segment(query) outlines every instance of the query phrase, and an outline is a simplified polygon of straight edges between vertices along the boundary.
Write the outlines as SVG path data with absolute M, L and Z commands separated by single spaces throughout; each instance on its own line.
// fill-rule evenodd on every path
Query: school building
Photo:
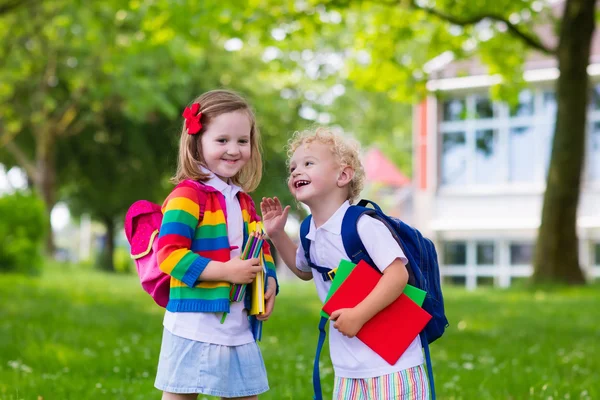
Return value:
M 555 60 L 535 54 L 526 60 L 524 76 L 529 88 L 520 93 L 518 106 L 510 109 L 505 103 L 490 100 L 489 87 L 499 82 L 499 77 L 487 75 L 485 68 L 476 61 L 454 63 L 446 53 L 446 63 L 442 62 L 427 85 L 429 94 L 421 103 L 414 106 L 413 129 L 414 148 L 413 215 L 414 225 L 436 241 L 443 280 L 465 285 L 469 290 L 481 285 L 510 286 L 511 282 L 532 275 L 533 247 L 540 221 L 546 173 L 549 161 L 556 111 L 554 83 L 559 74 Z M 580 263 L 585 275 L 591 279 L 600 277 L 600 39 L 595 38 L 588 72 L 592 83 L 588 115 L 587 144 L 577 221 L 580 244 Z

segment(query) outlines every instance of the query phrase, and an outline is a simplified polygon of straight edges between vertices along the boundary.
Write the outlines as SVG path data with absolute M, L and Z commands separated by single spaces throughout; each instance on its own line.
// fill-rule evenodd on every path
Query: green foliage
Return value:
M 173 168 L 176 152 L 174 140 L 175 135 L 169 135 L 169 121 L 163 116 L 157 114 L 152 123 L 142 123 L 126 118 L 118 112 L 107 112 L 103 118 L 106 122 L 101 125 L 93 126 L 81 136 L 67 138 L 59 144 L 58 176 L 62 184 L 61 197 L 68 205 L 74 215 L 89 213 L 97 220 L 103 222 L 110 219 L 116 220 L 121 217 L 133 202 L 142 198 L 158 202 L 166 195 L 165 177 Z
M 119 273 L 130 273 L 135 270 L 135 266 L 133 261 L 127 249 L 122 247 L 116 247 L 114 254 L 114 263 L 115 271 Z
M 11 299 L 0 303 L 0 352 L 4 360 L 0 365 L 0 398 L 7 400 L 46 398 L 92 400 L 142 400 L 161 397 L 153 386 L 160 346 L 164 311 L 143 291 L 136 276 L 112 275 L 81 270 L 76 266 L 54 268 L 45 268 L 43 276 L 35 279 L 13 275 L 0 276 L 0 299 Z M 600 349 L 597 344 L 597 322 L 600 318 L 600 293 L 598 286 L 578 288 L 557 288 L 551 291 L 479 289 L 474 292 L 447 286 L 445 290 L 446 308 L 451 325 L 443 337 L 431 346 L 438 399 L 537 399 L 560 398 L 595 399 L 600 397 L 596 372 L 600 367 Z M 312 397 L 311 375 L 320 303 L 312 282 L 284 282 L 271 319 L 265 323 L 261 347 L 269 378 L 270 390 L 260 399 L 307 399 Z M 320 360 L 324 398 L 330 398 L 333 385 L 333 374 L 326 345 Z
M 45 235 L 45 209 L 44 204 L 36 195 L 17 192 L 17 193 L 0 197 L 0 272 L 14 271 L 18 272 L 33 273 L 39 271 L 42 259 L 41 252 Z
M 112 218 L 117 221 L 132 201 L 142 197 L 160 201 L 169 187 L 163 183 L 174 172 L 180 110 L 199 93 L 219 87 L 229 87 L 247 96 L 256 111 L 263 138 L 264 158 L 264 178 L 254 197 L 278 195 L 286 204 L 293 202 L 286 187 L 287 170 L 284 147 L 293 132 L 317 123 L 341 126 L 366 144 L 377 144 L 406 171 L 410 165 L 410 154 L 405 143 L 410 143 L 410 109 L 406 106 L 400 113 L 398 106 L 387 102 L 385 95 L 351 87 L 344 71 L 322 64 L 317 75 L 307 77 L 306 64 L 316 62 L 329 52 L 335 55 L 352 44 L 352 36 L 339 34 L 340 26 L 323 22 L 320 12 L 304 12 L 291 2 L 250 2 L 241 7 L 239 2 L 183 2 L 157 1 L 151 3 L 107 1 L 91 4 L 60 0 L 35 7 L 24 6 L 0 18 L 0 36 L 7 45 L 0 48 L 0 160 L 10 165 L 17 164 L 26 169 L 31 179 L 37 175 L 35 159 L 56 152 L 59 198 L 68 203 L 73 213 L 90 212 L 97 219 Z M 333 85 L 347 86 L 346 93 L 327 101 Z M 315 109 L 321 116 L 316 119 L 297 115 L 302 107 Z M 229 39 L 240 39 L 243 48 L 235 51 L 226 50 L 225 45 Z M 279 41 L 270 33 L 274 27 L 284 29 L 286 41 Z M 298 16 L 298 22 L 281 25 L 285 18 Z M 275 58 L 263 58 L 267 49 L 276 52 Z M 299 50 L 310 46 L 320 49 L 300 54 Z M 390 135 L 397 146 L 388 146 Z M 10 152 L 3 146 L 11 142 Z
M 516 95 L 525 85 L 522 78 L 522 65 L 529 51 L 552 51 L 553 38 L 544 37 L 541 42 L 536 32 L 556 31 L 561 22 L 555 15 L 556 5 L 529 0 L 473 1 L 455 1 L 445 0 L 433 2 L 404 1 L 390 2 L 375 0 L 357 2 L 333 0 L 303 2 L 287 9 L 288 1 L 281 0 L 271 7 L 279 13 L 276 28 L 286 33 L 285 39 L 271 44 L 289 57 L 287 69 L 308 70 L 316 64 L 322 66 L 314 74 L 321 80 L 327 77 L 328 63 L 316 60 L 336 56 L 343 61 L 344 66 L 332 72 L 341 81 L 348 79 L 358 90 L 385 93 L 390 100 L 412 104 L 426 93 L 425 85 L 428 80 L 462 74 L 499 74 L 507 84 L 491 88 L 492 96 L 515 102 Z M 451 56 L 452 66 L 449 75 L 445 70 L 447 63 L 438 64 L 430 62 L 443 54 Z M 476 72 L 471 71 L 474 62 L 482 63 Z M 302 57 L 293 56 L 301 51 Z M 310 56 L 310 52 L 315 54 L 314 60 Z

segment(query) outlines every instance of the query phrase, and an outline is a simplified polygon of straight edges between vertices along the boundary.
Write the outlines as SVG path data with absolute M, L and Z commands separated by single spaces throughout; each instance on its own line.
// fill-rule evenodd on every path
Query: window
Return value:
M 596 266 L 600 267 L 600 242 L 596 242 L 598 243 L 593 244 L 593 265 Z
M 589 153 L 588 161 L 589 177 L 591 181 L 600 181 L 600 122 L 594 122 L 592 130 L 590 134 Z
M 478 276 L 476 280 L 477 282 L 477 287 L 486 286 L 490 287 L 494 286 L 495 282 L 495 278 L 493 277 L 482 276 Z
M 514 117 L 521 117 L 532 116 L 534 113 L 534 96 L 532 92 L 528 90 L 524 90 L 519 94 L 518 99 L 518 104 L 511 108 L 510 115 Z
M 475 114 L 477 119 L 486 119 L 494 117 L 494 109 L 493 104 L 489 97 L 479 96 L 475 96 Z
M 464 276 L 444 276 L 443 279 L 443 283 L 446 284 L 465 287 L 466 283 L 466 277 Z
M 442 120 L 440 124 L 440 185 L 454 187 L 464 186 L 545 183 L 550 160 L 557 108 L 557 99 L 553 90 L 543 89 L 538 91 L 529 90 L 521 91 L 516 106 L 510 106 L 504 103 L 494 102 L 488 96 L 478 93 L 467 96 L 445 99 L 442 104 Z M 592 112 L 589 113 L 589 130 L 587 139 L 586 166 L 585 180 L 600 182 L 600 83 L 593 88 L 591 102 Z
M 509 248 L 510 256 L 510 264 L 514 266 L 517 265 L 528 265 L 532 263 L 534 246 L 530 243 L 511 243 Z
M 466 183 L 466 164 L 467 160 L 466 145 L 466 139 L 465 132 L 451 132 L 443 134 L 442 151 L 442 180 L 443 184 L 448 184 L 453 185 Z
M 445 242 L 443 247 L 444 251 L 444 255 L 443 259 L 444 261 L 444 265 L 466 265 L 466 247 L 467 247 L 465 242 Z
M 553 124 L 556 117 L 557 106 L 556 101 L 555 93 L 552 91 L 545 91 L 543 94 L 543 101 L 544 113 L 547 115 L 552 117 Z
M 501 163 L 498 145 L 498 135 L 497 130 L 487 129 L 485 130 L 476 130 L 476 136 L 475 179 L 476 183 L 496 183 L 501 182 L 502 178 L 501 172 Z
M 593 87 L 592 91 L 591 102 L 591 106 L 593 110 L 600 110 L 600 85 L 598 84 Z
M 493 242 L 480 242 L 476 244 L 476 261 L 477 265 L 495 265 L 495 247 Z
M 511 106 L 505 103 L 492 101 L 488 96 L 480 93 L 442 100 L 443 119 L 440 123 L 440 185 L 449 187 L 541 183 L 545 182 L 550 159 L 552 139 L 554 130 L 557 102 L 554 90 L 544 89 L 536 91 L 524 90 L 519 94 L 517 105 Z M 598 120 L 598 125 L 591 125 L 594 129 L 594 134 L 590 133 L 590 153 L 586 153 L 587 159 L 593 159 L 593 165 L 588 167 L 594 180 L 600 180 L 600 112 L 590 114 L 591 121 Z M 600 108 L 600 84 L 596 89 L 598 103 Z
M 510 129 L 509 134 L 509 181 L 514 182 L 530 182 L 535 180 L 535 172 L 534 158 L 530 155 L 535 146 L 535 142 L 534 131 L 532 127 L 515 127 Z
M 449 99 L 443 103 L 443 121 L 458 121 L 466 119 L 466 102 L 464 98 L 460 99 L 454 98 L 456 99 Z
M 541 160 L 543 167 L 543 178 L 545 179 L 547 175 L 550 159 L 556 119 L 557 109 L 556 97 L 554 91 L 545 91 L 542 96 L 543 96 L 544 119 L 538 131 L 541 137 L 539 143 L 541 156 Z

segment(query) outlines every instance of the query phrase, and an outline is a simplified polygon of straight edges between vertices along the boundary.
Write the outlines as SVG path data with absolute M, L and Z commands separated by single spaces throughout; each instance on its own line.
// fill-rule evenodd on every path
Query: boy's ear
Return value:
M 354 170 L 349 166 L 344 166 L 340 173 L 338 177 L 337 183 L 338 187 L 343 187 L 350 183 L 354 176 Z

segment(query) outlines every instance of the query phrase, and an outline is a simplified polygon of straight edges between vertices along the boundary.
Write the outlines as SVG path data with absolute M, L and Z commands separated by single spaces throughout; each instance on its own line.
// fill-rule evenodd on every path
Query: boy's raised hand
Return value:
M 288 213 L 290 209 L 290 205 L 283 208 L 277 196 L 272 198 L 263 198 L 260 204 L 261 211 L 263 219 L 263 225 L 267 234 L 272 237 L 283 232 L 287 219 Z

